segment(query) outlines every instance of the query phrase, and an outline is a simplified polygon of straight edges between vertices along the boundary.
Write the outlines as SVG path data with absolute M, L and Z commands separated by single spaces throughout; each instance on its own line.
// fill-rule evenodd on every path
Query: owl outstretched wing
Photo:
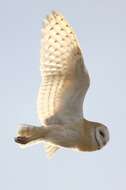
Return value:
M 80 48 L 74 32 L 72 28 L 61 14 L 57 12 L 52 12 L 46 19 L 44 22 L 44 25 L 42 29 L 42 38 L 40 54 L 40 68 L 42 79 L 41 85 L 39 91 L 38 99 L 37 103 L 38 115 L 41 123 L 46 125 L 59 124 L 68 124 L 77 122 L 83 118 L 83 101 L 87 90 L 89 86 L 89 76 L 85 66 Z

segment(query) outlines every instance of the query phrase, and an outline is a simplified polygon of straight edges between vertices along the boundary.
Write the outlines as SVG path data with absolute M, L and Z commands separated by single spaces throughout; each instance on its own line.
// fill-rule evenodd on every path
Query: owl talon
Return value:
M 16 143 L 23 144 L 27 144 L 29 142 L 29 138 L 28 138 L 24 136 L 19 136 L 14 139 Z

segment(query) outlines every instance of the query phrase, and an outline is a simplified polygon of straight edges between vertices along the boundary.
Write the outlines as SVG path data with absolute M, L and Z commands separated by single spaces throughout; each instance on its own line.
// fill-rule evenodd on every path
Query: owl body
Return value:
M 21 125 L 21 128 L 18 133 L 18 137 L 14 140 L 20 144 L 28 144 L 36 141 L 40 142 L 44 142 L 47 152 L 49 156 L 53 154 L 57 150 L 62 147 L 71 148 L 77 149 L 81 151 L 91 151 L 100 149 L 108 142 L 109 138 L 109 133 L 107 127 L 102 124 L 95 122 L 89 121 L 83 118 L 83 102 L 90 83 L 89 75 L 85 65 L 81 50 L 77 39 L 75 33 L 70 25 L 60 13 L 54 11 L 45 19 L 42 31 L 42 36 L 40 54 L 40 70 L 42 79 L 38 95 L 37 104 L 37 110 L 38 116 L 42 127 L 37 127 L 30 125 Z

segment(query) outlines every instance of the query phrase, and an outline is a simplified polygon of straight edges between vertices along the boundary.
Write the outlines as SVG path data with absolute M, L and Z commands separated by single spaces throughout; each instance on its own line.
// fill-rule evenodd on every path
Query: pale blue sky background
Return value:
M 0 97 L 0 113 L 1 117 L 0 144 L 1 149 L 0 156 L 0 189 L 3 190 L 61 190 L 113 190 L 126 189 L 126 110 L 125 106 L 126 98 L 126 6 L 125 0 L 76 0 L 78 1 L 68 0 L 61 1 L 55 0 L 48 0 L 44 1 L 40 0 L 5 0 L 0 2 Z M 111 134 L 111 138 L 110 142 L 105 148 L 100 151 L 91 153 L 80 153 L 64 150 L 58 152 L 52 160 L 47 160 L 42 145 L 38 145 L 22 150 L 12 141 L 17 129 L 16 125 L 21 122 L 39 124 L 36 112 L 36 98 L 40 82 L 39 61 L 40 37 L 40 31 L 42 20 L 52 9 L 60 10 L 69 21 L 75 30 L 84 53 L 85 62 L 91 77 L 91 86 L 85 101 L 85 114 L 86 118 L 102 122 L 108 126 Z

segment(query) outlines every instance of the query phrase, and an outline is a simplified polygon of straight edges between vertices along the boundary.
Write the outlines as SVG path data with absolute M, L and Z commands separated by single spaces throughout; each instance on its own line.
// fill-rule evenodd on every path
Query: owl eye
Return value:
M 99 132 L 102 137 L 104 138 L 105 136 L 103 132 L 101 131 Z

